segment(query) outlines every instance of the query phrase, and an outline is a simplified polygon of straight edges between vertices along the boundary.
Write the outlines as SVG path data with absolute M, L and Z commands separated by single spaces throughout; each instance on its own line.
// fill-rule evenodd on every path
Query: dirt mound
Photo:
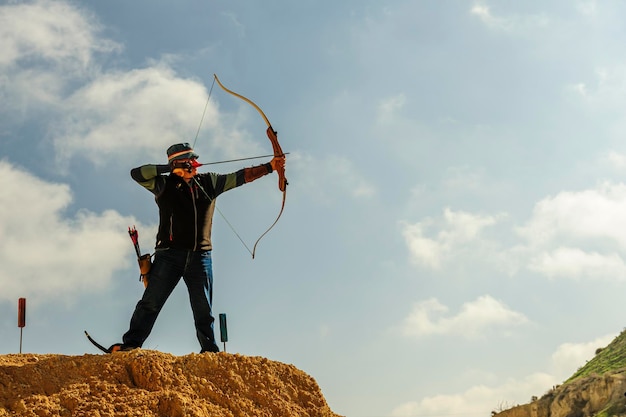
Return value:
M 330 409 L 314 379 L 295 367 L 263 358 L 221 353 L 192 354 L 184 356 L 175 356 L 155 351 L 137 349 L 133 351 L 104 355 L 67 356 L 61 355 L 0 355 L 0 417 L 17 416 L 77 416 L 102 417 L 125 416 L 150 417 L 294 416 L 337 417 Z

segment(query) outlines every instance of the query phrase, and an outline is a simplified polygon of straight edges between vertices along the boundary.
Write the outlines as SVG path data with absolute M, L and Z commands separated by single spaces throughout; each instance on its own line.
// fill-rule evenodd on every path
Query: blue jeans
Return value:
M 160 311 L 168 298 L 182 277 L 187 287 L 197 335 L 202 351 L 218 352 L 219 348 L 216 343 L 214 333 L 214 318 L 212 312 L 212 288 L 213 284 L 211 251 L 192 251 L 172 248 L 156 251 L 154 259 L 149 276 L 148 285 L 144 292 L 142 299 L 138 302 L 130 322 L 130 327 L 123 337 L 123 342 L 126 347 L 141 347 L 149 335 Z

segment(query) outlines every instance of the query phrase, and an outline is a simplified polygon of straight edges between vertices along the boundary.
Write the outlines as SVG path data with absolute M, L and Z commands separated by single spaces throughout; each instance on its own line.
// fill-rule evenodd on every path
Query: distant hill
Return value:
M 331 411 L 314 379 L 293 366 L 259 357 L 252 357 L 222 353 L 214 354 L 210 353 L 179 356 L 148 350 L 137 349 L 132 351 L 105 355 L 66 356 L 62 355 L 0 355 L 0 417 L 29 416 L 91 416 L 110 417 L 125 416 L 148 417 L 222 417 L 245 416 L 272 417 L 340 417 Z
M 542 397 L 528 404 L 515 407 L 498 413 L 494 412 L 493 416 L 504 417 L 621 417 L 626 417 L 626 331 L 622 331 L 607 347 L 597 349 L 595 357 L 580 368 L 560 386 L 555 387 Z
M 595 357 L 589 361 L 568 379 L 565 383 L 571 382 L 577 379 L 595 374 L 600 375 L 621 370 L 626 368 L 626 330 L 619 334 L 606 348 L 599 348 L 596 352 Z

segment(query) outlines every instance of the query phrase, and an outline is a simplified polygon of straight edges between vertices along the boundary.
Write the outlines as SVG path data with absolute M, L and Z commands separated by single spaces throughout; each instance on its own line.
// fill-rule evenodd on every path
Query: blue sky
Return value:
M 42 1 L 0 2 L 0 355 L 18 352 L 17 299 L 28 298 L 24 352 L 76 355 L 97 353 L 82 335 L 85 329 L 105 345 L 120 341 L 142 289 L 127 228 L 136 224 L 144 253 L 153 250 L 157 212 L 152 196 L 129 178 L 129 169 L 142 164 L 166 162 L 165 148 L 180 141 L 195 142 L 202 163 L 272 153 L 262 118 L 247 104 L 215 87 L 200 125 L 215 72 L 226 86 L 254 100 L 268 115 L 286 152 L 289 185 L 284 215 L 259 245 L 254 261 L 224 219 L 216 215 L 214 231 L 215 312 L 228 314 L 230 351 L 291 363 L 315 378 L 334 412 L 351 416 L 481 416 L 543 394 L 569 376 L 624 329 L 623 296 L 626 290 L 626 118 L 626 58 L 624 54 L 626 5 L 617 1 L 265 1 Z M 279 214 L 281 197 L 274 174 L 221 196 L 217 205 L 249 247 Z M 199 351 L 183 284 L 173 293 L 144 347 L 180 355 Z M 257 162 L 244 162 L 210 167 L 219 172 L 230 172 Z

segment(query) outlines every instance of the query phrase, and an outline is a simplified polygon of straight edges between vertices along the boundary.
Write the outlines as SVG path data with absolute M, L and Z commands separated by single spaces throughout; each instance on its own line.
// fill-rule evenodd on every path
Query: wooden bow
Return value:
M 225 87 L 220 81 L 216 74 L 214 74 L 215 80 L 222 89 L 227 92 L 243 100 L 255 108 L 259 113 L 261 115 L 267 126 L 266 132 L 272 146 L 274 157 L 280 157 L 285 155 L 278 141 L 277 133 L 273 128 L 267 117 L 258 105 L 257 105 L 251 100 Z M 272 224 L 257 240 L 254 245 L 252 253 L 252 258 L 254 259 L 257 246 L 259 242 L 274 226 L 278 221 L 282 214 L 284 209 L 286 197 L 286 193 L 288 182 L 286 179 L 284 165 L 277 170 L 278 178 L 278 188 L 283 194 L 281 208 L 276 220 Z

